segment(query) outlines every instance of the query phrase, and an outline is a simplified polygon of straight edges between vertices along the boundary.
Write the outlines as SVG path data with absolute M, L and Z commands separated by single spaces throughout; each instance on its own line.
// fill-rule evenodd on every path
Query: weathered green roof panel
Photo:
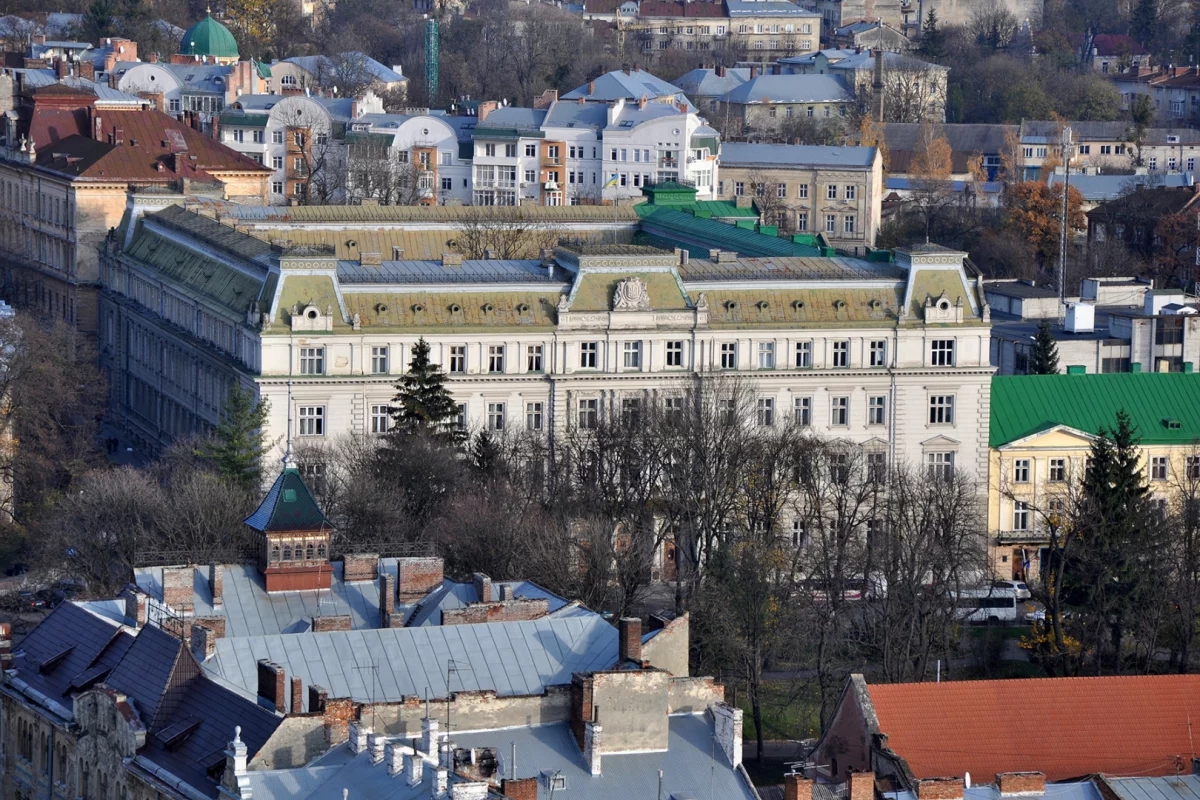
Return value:
M 999 376 L 993 378 L 991 397 L 990 447 L 997 447 L 1058 425 L 1063 425 L 1092 434 L 1097 434 L 1102 426 L 1111 428 L 1115 425 L 1117 412 L 1123 409 L 1130 417 L 1145 445 L 1182 445 L 1200 441 L 1200 373 L 1116 373 L 1110 374 Z M 1179 428 L 1168 426 L 1167 420 L 1179 421 Z
M 125 252 L 127 256 L 151 265 L 166 277 L 223 307 L 234 317 L 243 318 L 250 304 L 259 298 L 266 273 L 257 279 L 216 259 L 182 246 L 166 237 L 143 228 Z
M 608 311 L 612 309 L 612 300 L 617 283 L 632 276 L 645 282 L 649 298 L 650 307 L 655 310 L 687 310 L 690 306 L 674 274 L 666 272 L 631 272 L 627 273 L 592 273 L 581 276 L 574 290 L 571 305 L 571 311 Z
M 335 327 L 342 322 L 333 277 L 326 275 L 284 275 L 276 321 L 285 325 L 290 324 L 290 315 L 293 307 L 298 306 L 302 308 L 311 303 L 323 311 L 332 306 Z
M 261 532 L 327 531 L 334 528 L 325 516 L 297 470 L 289 467 L 278 477 L 257 509 L 244 522 L 252 529 Z
M 763 235 L 753 230 L 744 229 L 710 219 L 704 219 L 667 207 L 642 204 L 634 207 L 642 218 L 642 231 L 670 242 L 679 247 L 698 245 L 705 248 L 736 251 L 739 255 L 753 257 L 780 256 L 820 256 L 818 248 L 797 243 L 782 238 Z

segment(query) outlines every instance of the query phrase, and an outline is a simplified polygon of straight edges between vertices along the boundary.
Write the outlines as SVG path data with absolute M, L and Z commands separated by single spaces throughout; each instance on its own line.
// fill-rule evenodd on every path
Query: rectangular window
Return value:
M 1029 483 L 1031 475 L 1031 464 L 1029 459 L 1014 459 L 1012 469 L 1013 483 Z
M 324 436 L 325 410 L 324 406 L 299 406 L 298 411 L 299 436 Z
M 830 424 L 833 426 L 848 426 L 849 422 L 849 397 L 835 397 L 831 399 L 831 420 Z
M 954 420 L 954 401 L 955 399 L 953 395 L 934 395 L 929 397 L 929 424 L 953 424 Z
M 1059 483 L 1065 482 L 1066 478 L 1066 459 L 1062 458 L 1051 458 L 1049 461 L 1048 476 L 1049 481 Z
M 390 407 L 386 405 L 372 405 L 370 416 L 370 432 L 373 434 L 382 434 L 387 432 L 390 428 L 391 420 Z
M 776 189 L 776 193 L 778 198 L 783 199 L 787 199 L 787 190 L 786 183 L 778 183 Z
M 832 366 L 836 368 L 845 368 L 849 366 L 849 341 L 835 341 L 832 347 Z
M 276 130 L 272 132 L 272 143 L 277 144 L 284 144 L 284 130 Z
M 955 456 L 954 452 L 931 452 L 926 454 L 926 466 L 930 473 L 931 477 L 942 479 L 949 479 L 953 477 Z
M 827 200 L 836 200 L 838 197 L 838 189 L 837 185 L 827 185 Z
M 372 372 L 375 374 L 387 374 L 389 371 L 389 347 L 385 346 L 374 346 L 372 349 Z
M 630 369 L 640 369 L 641 365 L 641 341 L 634 342 L 625 342 L 623 345 L 623 363 L 625 368 Z
M 734 187 L 734 192 L 736 196 L 744 196 L 745 192 L 745 187 L 744 182 L 735 182 Z
M 1030 527 L 1030 507 L 1028 503 L 1023 501 L 1015 501 L 1013 508 L 1013 531 L 1027 531 Z
M 855 215 L 845 215 L 843 220 L 844 234 L 851 234 L 855 233 L 856 227 L 856 219 Z
M 722 369 L 728 369 L 732 370 L 737 368 L 737 343 L 722 343 L 720 347 L 720 365 Z
M 668 341 L 666 344 L 666 365 L 669 367 L 683 367 L 683 341 Z
M 517 144 L 505 144 L 505 158 L 517 158 Z
M 283 168 L 283 156 L 272 156 L 272 169 L 278 170 Z
M 833 214 L 827 214 L 826 219 L 825 232 L 830 233 L 836 233 L 837 216 Z
M 1190 481 L 1200 480 L 1200 456 L 1190 455 L 1185 457 L 1185 478 Z
M 682 421 L 684 408 L 684 398 L 680 397 L 669 397 L 664 399 L 664 410 L 666 418 L 669 422 L 676 423 Z
M 305 348 L 300 348 L 300 374 L 305 375 L 320 375 L 324 374 L 324 347 L 307 347 Z
M 762 342 L 758 344 L 758 365 L 759 369 L 775 369 L 775 342 Z
M 460 431 L 465 431 L 467 426 L 467 403 L 459 403 L 456 407 L 456 412 L 453 424 L 453 427 Z
M 808 231 L 808 212 L 798 212 L 796 219 L 796 227 L 798 231 Z
M 1168 458 L 1164 456 L 1155 456 L 1150 459 L 1150 466 L 1151 480 L 1156 481 L 1166 481 L 1168 478 Z
M 452 374 L 465 374 L 466 370 L 466 345 L 450 346 L 449 372 Z
M 587 429 L 594 429 L 598 426 L 599 416 L 599 401 L 596 399 L 581 399 L 578 403 L 578 424 L 580 428 Z
M 503 431 L 505 424 L 505 403 L 488 403 L 487 408 L 487 429 L 493 431 Z
M 804 427 L 810 427 L 812 423 L 812 401 L 811 397 L 796 397 L 794 400 L 794 421 L 796 425 Z
M 806 184 L 800 184 L 797 188 L 797 197 L 800 199 L 808 199 L 809 195 L 809 186 Z
M 526 426 L 529 431 L 541 431 L 543 427 L 544 406 L 542 402 L 531 402 L 526 404 Z
M 852 185 L 847 185 L 844 191 L 846 200 L 856 200 L 856 186 Z
M 580 367 L 584 369 L 593 369 L 597 368 L 598 360 L 598 343 L 594 342 L 585 342 L 580 344 Z
M 873 396 L 869 398 L 868 407 L 868 424 L 875 425 L 882 425 L 886 424 L 886 406 L 887 400 L 886 396 Z
M 503 373 L 505 369 L 505 345 L 490 345 L 488 348 L 488 373 Z
M 812 364 L 812 341 L 796 342 L 795 349 L 795 368 L 811 368 Z
M 527 371 L 531 373 L 539 373 L 543 371 L 543 345 L 531 345 L 527 347 Z
M 760 426 L 773 426 L 775 417 L 775 400 L 772 398 L 758 398 L 756 405 L 756 413 L 757 421 Z
M 881 483 L 886 482 L 887 476 L 887 458 L 886 453 L 880 452 L 867 452 L 866 457 L 867 476 L 869 480 L 875 483 Z M 878 523 L 878 520 L 871 520 L 867 523 Z
M 955 340 L 934 340 L 931 344 L 931 366 L 954 366 L 954 360 Z
M 525 157 L 536 157 L 537 153 L 537 148 L 536 144 L 525 144 Z
M 887 344 L 886 340 L 871 340 L 869 348 L 869 363 L 871 367 L 886 367 L 886 352 Z

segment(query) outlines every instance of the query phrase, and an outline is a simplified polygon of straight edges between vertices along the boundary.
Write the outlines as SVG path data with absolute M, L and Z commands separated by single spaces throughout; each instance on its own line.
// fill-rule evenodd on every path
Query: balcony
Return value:
M 679 166 L 679 161 L 675 158 L 659 158 L 657 164 L 658 168 L 677 169 Z
M 543 156 L 541 160 L 542 166 L 555 167 L 562 165 L 562 158 L 558 156 Z
M 998 544 L 1003 545 L 1042 544 L 1048 544 L 1050 540 L 1050 532 L 1045 529 L 1033 529 L 1029 530 L 1001 531 L 997 534 Z

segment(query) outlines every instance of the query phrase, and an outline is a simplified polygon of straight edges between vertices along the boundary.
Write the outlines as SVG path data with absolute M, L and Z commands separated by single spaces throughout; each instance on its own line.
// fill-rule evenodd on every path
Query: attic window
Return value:
M 462 309 L 460 305 L 456 303 L 449 306 L 449 310 L 451 314 L 457 314 L 461 313 Z
M 345 246 L 348 248 L 356 248 L 358 245 L 357 241 L 352 239 L 346 240 Z
M 846 308 L 846 304 L 844 300 L 834 300 L 834 308 L 838 310 L 843 310 Z
M 283 494 L 283 502 L 288 503 L 295 502 L 297 497 L 295 489 L 284 489 Z
M 412 305 L 412 312 L 419 313 L 423 312 L 424 308 L 422 304 L 418 303 Z
M 525 314 L 529 313 L 530 307 L 526 304 L 522 303 L 517 305 L 517 310 L 519 314 Z
M 765 301 L 759 301 L 757 304 L 759 311 L 765 312 L 769 310 L 770 306 L 769 302 Z
M 314 309 L 310 309 L 305 315 L 310 319 L 316 320 L 318 316 L 318 312 Z
M 226 762 L 226 757 L 224 752 L 224 748 L 219 748 L 200 759 L 200 765 L 204 768 L 207 775 L 211 778 L 216 779 L 224 769 Z
M 72 679 L 69 686 L 70 690 L 81 691 L 85 691 L 106 677 L 110 670 L 103 666 L 99 667 L 94 667 L 83 672 Z
M 725 304 L 726 310 L 731 311 L 735 310 L 737 307 L 737 302 L 733 300 L 728 300 Z
M 803 309 L 804 305 L 803 301 L 797 300 L 792 302 L 792 306 L 794 310 L 798 311 Z
M 376 303 L 375 309 L 377 313 L 383 313 L 387 312 L 389 307 L 383 303 Z
M 1166 428 L 1172 430 L 1178 430 L 1182 428 L 1181 421 L 1175 419 L 1164 419 L 1163 423 Z
M 483 305 L 482 310 L 486 313 L 492 313 L 494 310 L 494 306 L 489 303 Z
M 943 311 L 949 310 L 950 306 L 949 302 L 946 300 L 942 300 L 938 305 L 939 309 Z
M 41 661 L 38 665 L 38 669 L 39 673 L 45 674 L 54 670 L 74 649 L 74 645 L 70 645 L 65 648 Z
M 157 736 L 164 748 L 170 751 L 175 750 L 183 744 L 191 733 L 195 731 L 201 723 L 200 719 L 189 716 L 159 732 Z

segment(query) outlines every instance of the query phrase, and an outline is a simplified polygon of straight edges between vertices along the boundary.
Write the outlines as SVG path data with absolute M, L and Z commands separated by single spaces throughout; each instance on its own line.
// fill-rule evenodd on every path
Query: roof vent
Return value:
M 519 314 L 528 314 L 531 308 L 526 304 L 522 303 L 518 304 L 516 308 Z
M 733 300 L 727 300 L 725 303 L 726 310 L 731 311 L 735 310 L 737 307 L 737 302 Z
M 494 311 L 494 307 L 491 303 L 487 303 L 482 306 L 482 310 L 486 313 L 491 313 Z
M 792 306 L 794 310 L 799 311 L 803 309 L 805 305 L 803 301 L 796 300 L 792 302 Z
M 1163 420 L 1163 424 L 1167 429 L 1172 430 L 1180 430 L 1182 427 L 1181 421 L 1177 419 L 1168 418 Z
M 412 311 L 415 313 L 420 313 L 424 311 L 424 307 L 421 303 L 416 303 L 412 305 Z
M 449 310 L 451 314 L 460 314 L 462 310 L 461 306 L 456 303 L 449 305 Z

